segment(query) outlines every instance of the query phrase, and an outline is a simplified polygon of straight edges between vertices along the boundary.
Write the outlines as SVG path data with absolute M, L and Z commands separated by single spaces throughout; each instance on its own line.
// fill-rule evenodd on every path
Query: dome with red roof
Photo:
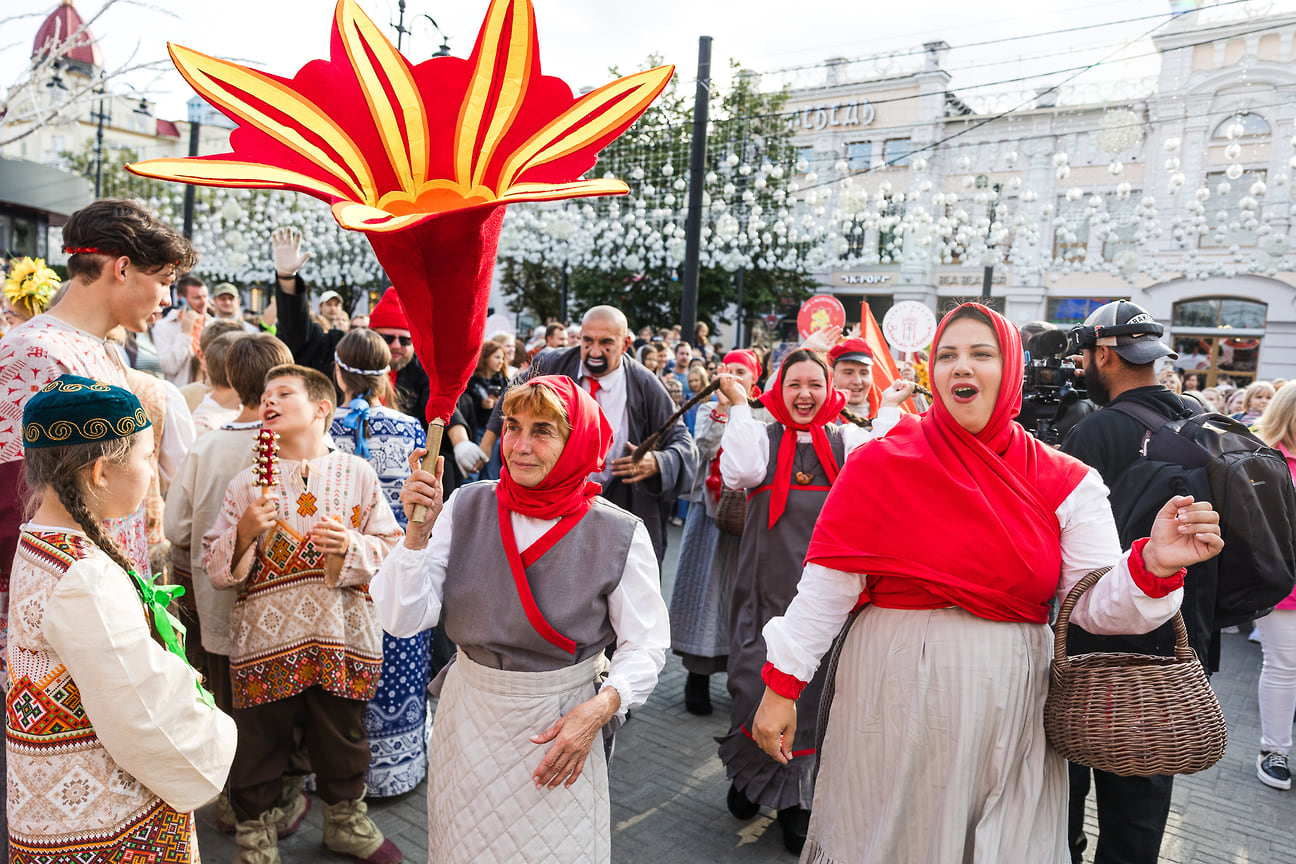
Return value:
M 102 66 L 102 57 L 98 44 L 88 29 L 83 29 L 86 23 L 72 5 L 70 0 L 63 0 L 43 21 L 34 41 L 32 56 L 34 60 L 39 60 L 51 52 L 57 53 L 60 62 L 64 63 L 69 70 L 91 75 Z

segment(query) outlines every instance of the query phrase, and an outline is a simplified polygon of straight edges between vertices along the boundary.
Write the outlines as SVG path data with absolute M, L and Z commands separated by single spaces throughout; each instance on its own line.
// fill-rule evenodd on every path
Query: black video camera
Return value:
M 1038 439 L 1050 445 L 1058 445 L 1063 435 L 1079 418 L 1069 423 L 1064 422 L 1064 415 L 1084 398 L 1084 383 L 1074 363 L 1067 361 L 1068 336 L 1059 330 L 1047 330 L 1033 336 L 1027 344 L 1027 360 L 1024 371 L 1022 408 L 1017 420 Z M 1084 412 L 1073 412 L 1083 416 Z

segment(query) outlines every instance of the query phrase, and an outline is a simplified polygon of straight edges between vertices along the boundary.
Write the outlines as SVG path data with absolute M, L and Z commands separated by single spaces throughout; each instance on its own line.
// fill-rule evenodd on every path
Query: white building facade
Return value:
M 823 291 L 840 297 L 852 322 L 866 301 L 878 318 L 895 302 L 917 299 L 938 312 L 979 294 L 990 263 L 993 304 L 1017 323 L 1045 319 L 1067 329 L 1112 298 L 1132 299 L 1166 325 L 1185 372 L 1199 372 L 1202 387 L 1225 375 L 1241 386 L 1255 379 L 1296 378 L 1296 259 L 1291 255 L 1293 203 L 1289 178 L 1296 161 L 1296 15 L 1213 22 L 1201 12 L 1182 15 L 1152 37 L 1161 62 L 1157 78 L 1104 101 L 1070 104 L 1053 92 L 1041 93 L 1026 108 L 1001 115 L 971 112 L 941 67 L 945 43 L 928 43 L 923 69 L 905 76 L 846 82 L 848 66 L 829 62 L 824 86 L 794 91 L 789 104 L 801 158 L 802 212 L 825 213 L 837 236 L 834 263 L 814 274 Z M 804 190 L 818 190 L 807 204 Z

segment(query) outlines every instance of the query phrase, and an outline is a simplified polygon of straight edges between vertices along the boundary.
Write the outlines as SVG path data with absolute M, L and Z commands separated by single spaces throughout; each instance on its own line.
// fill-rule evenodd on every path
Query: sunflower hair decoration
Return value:
M 4 296 L 19 315 L 26 319 L 43 312 L 50 300 L 60 287 L 60 278 L 55 271 L 46 266 L 45 259 L 26 257 L 11 261 L 4 285 Z

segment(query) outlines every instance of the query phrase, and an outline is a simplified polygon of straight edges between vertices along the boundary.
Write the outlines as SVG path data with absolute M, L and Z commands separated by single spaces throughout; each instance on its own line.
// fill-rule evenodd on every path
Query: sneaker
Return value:
M 1272 752 L 1262 752 L 1257 758 L 1257 776 L 1262 783 L 1272 788 L 1283 790 L 1290 790 L 1292 783 L 1292 778 L 1288 766 L 1288 755 L 1273 750 Z

